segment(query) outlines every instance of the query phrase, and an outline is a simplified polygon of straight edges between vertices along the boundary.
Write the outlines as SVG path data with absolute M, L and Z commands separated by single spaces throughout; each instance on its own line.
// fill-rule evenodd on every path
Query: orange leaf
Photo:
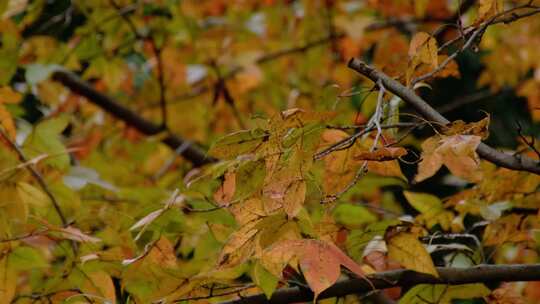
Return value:
M 481 136 L 465 135 L 443 136 L 437 135 L 426 140 L 422 145 L 422 160 L 419 164 L 418 169 L 418 173 L 415 178 L 416 183 L 422 181 L 434 175 L 444 163 L 452 174 L 470 181 L 480 181 L 482 174 L 479 170 L 480 161 L 475 149 L 480 145 Z
M 346 255 L 334 244 L 318 240 L 307 239 L 301 240 L 287 240 L 279 242 L 268 249 L 263 255 L 263 265 L 265 265 L 264 261 L 265 257 L 270 257 L 277 261 L 284 262 L 283 267 L 294 257 L 298 259 L 300 267 L 308 284 L 315 294 L 315 298 L 322 292 L 336 282 L 340 275 L 340 266 L 344 266 L 354 273 L 361 277 L 365 277 L 365 273 L 359 265 Z M 275 273 L 279 269 L 267 269 Z
M 218 204 L 220 206 L 225 206 L 229 205 L 234 195 L 236 188 L 236 173 L 229 171 L 224 174 L 224 180 L 222 184 L 214 194 L 214 199 Z
M 407 150 L 401 147 L 390 147 L 386 148 L 380 148 L 372 152 L 362 152 L 354 156 L 355 161 L 356 160 L 382 161 L 394 160 L 407 154 Z

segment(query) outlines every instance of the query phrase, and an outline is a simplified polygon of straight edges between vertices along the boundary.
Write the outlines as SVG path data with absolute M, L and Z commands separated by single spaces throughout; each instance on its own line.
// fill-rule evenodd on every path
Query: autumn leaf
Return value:
M 469 135 L 480 136 L 484 140 L 489 137 L 489 132 L 490 116 L 488 115 L 481 120 L 477 122 L 467 123 L 461 120 L 457 120 L 452 122 L 443 129 L 444 134 L 449 136 L 458 135 Z
M 477 19 L 475 20 L 475 24 L 478 24 L 482 22 L 487 20 L 497 14 L 501 12 L 503 8 L 503 1 L 501 0 L 480 0 L 478 3 L 479 6 Z
M 255 129 L 253 130 L 245 130 L 230 134 L 221 138 L 214 143 L 208 153 L 213 156 L 224 159 L 236 157 L 236 156 L 249 153 L 253 153 L 268 136 L 267 132 L 261 129 Z
M 429 66 L 433 69 L 437 68 L 438 64 L 438 50 L 437 43 L 436 39 L 427 33 L 423 32 L 417 32 L 413 37 L 410 43 L 409 48 L 408 54 L 410 59 L 409 65 L 407 69 L 406 76 L 407 84 L 409 84 L 416 70 L 419 66 L 424 64 Z
M 224 174 L 223 178 L 223 182 L 219 188 L 218 188 L 214 194 L 214 201 L 220 206 L 226 206 L 230 204 L 233 198 L 234 194 L 236 190 L 236 175 L 233 171 L 229 171 Z
M 252 256 L 254 249 L 254 244 L 255 236 L 259 231 L 256 227 L 258 222 L 254 221 L 246 224 L 230 235 L 227 241 L 221 251 L 217 263 L 220 268 L 233 267 L 242 263 Z
M 248 161 L 241 165 L 236 172 L 235 185 L 234 199 L 243 199 L 255 192 L 260 191 L 263 186 L 266 174 L 266 166 L 264 160 L 257 160 L 255 161 Z M 229 183 L 228 187 L 232 186 Z
M 454 214 L 444 208 L 443 204 L 439 198 L 433 195 L 422 193 L 417 193 L 405 191 L 403 193 L 408 202 L 417 210 L 421 213 L 417 218 L 420 223 L 425 224 L 427 228 L 431 228 L 437 224 L 439 224 L 444 231 L 450 230 Z
M 520 288 L 514 285 L 516 283 L 503 283 L 503 284 L 491 292 L 491 294 L 486 297 L 487 303 L 492 304 L 526 304 L 525 299 L 519 290 Z M 530 282 L 534 284 L 539 282 Z
M 356 160 L 362 160 L 377 161 L 381 162 L 384 161 L 394 160 L 403 156 L 407 154 L 407 150 L 401 147 L 386 147 L 380 148 L 372 152 L 362 152 L 355 155 L 354 158 Z
M 420 182 L 434 175 L 440 168 L 443 164 L 449 169 L 451 173 L 457 176 L 473 182 L 481 180 L 482 174 L 479 167 L 480 161 L 478 156 L 476 150 L 481 141 L 481 137 L 473 135 L 460 135 L 446 136 L 436 135 L 425 140 L 422 146 L 422 159 L 418 167 L 418 172 L 415 178 L 415 182 Z
M 518 242 L 527 241 L 531 239 L 526 225 L 528 221 L 535 221 L 534 216 L 526 220 L 517 214 L 510 214 L 494 221 L 489 224 L 484 231 L 483 240 L 484 245 L 488 246 L 499 245 L 508 242 Z
M 399 232 L 396 234 L 386 232 L 388 233 L 385 237 L 387 244 L 389 258 L 390 258 L 400 263 L 405 268 L 424 273 L 430 274 L 436 277 L 439 276 L 437 271 L 429 254 L 423 245 L 414 234 L 406 232 Z
M 287 188 L 284 195 L 283 200 L 283 207 L 289 218 L 294 218 L 298 213 L 302 207 L 305 199 L 306 191 L 306 184 L 304 180 L 296 180 L 291 183 Z
M 14 297 L 17 284 L 17 273 L 10 264 L 9 260 L 7 255 L 4 255 L 0 260 L 0 297 L 3 301 L 10 302 Z
M 252 272 L 252 276 L 253 280 L 263 291 L 269 300 L 274 291 L 278 285 L 279 278 L 275 276 L 269 272 L 259 263 L 255 263 Z
M 111 276 L 101 269 L 100 271 L 95 271 L 88 273 L 84 273 L 87 279 L 81 288 L 84 293 L 91 295 L 98 296 L 112 304 L 116 303 L 116 297 L 115 288 Z
M 264 252 L 261 258 L 261 264 L 269 271 L 276 276 L 281 277 L 281 272 L 285 265 L 290 262 L 293 257 L 297 258 L 301 270 L 307 282 L 312 290 L 315 294 L 315 299 L 323 291 L 334 284 L 340 276 L 340 266 L 344 266 L 360 277 L 364 277 L 365 273 L 362 268 L 342 252 L 341 250 L 331 243 L 315 240 L 303 239 L 305 240 L 285 240 L 274 245 Z M 280 262 L 276 267 L 276 261 Z
M 400 304 L 419 304 L 432 303 L 449 304 L 453 303 L 453 300 L 464 299 L 481 298 L 490 294 L 490 290 L 482 284 L 478 283 L 476 284 L 454 285 L 434 284 L 436 285 L 420 284 L 410 289 L 399 301 Z
M 8 86 L 0 87 L 0 125 L 4 128 L 11 139 L 14 139 L 16 135 L 16 128 L 12 117 L 5 105 L 8 104 L 14 104 L 20 102 L 22 95 L 14 90 Z
M 102 241 L 100 238 L 94 237 L 86 234 L 77 228 L 69 226 L 65 228 L 55 227 L 54 228 L 50 227 L 51 230 L 57 232 L 65 239 L 72 240 L 77 242 L 86 243 L 97 243 Z

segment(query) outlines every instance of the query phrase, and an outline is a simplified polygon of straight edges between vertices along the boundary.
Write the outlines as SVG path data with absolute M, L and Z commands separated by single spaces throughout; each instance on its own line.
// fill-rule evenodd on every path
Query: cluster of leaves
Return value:
M 497 132 L 489 132 L 490 124 L 504 124 L 507 107 L 521 107 L 519 132 L 513 132 L 518 155 L 538 159 L 540 146 L 533 140 L 540 116 L 540 22 L 538 1 L 386 1 L 288 1 L 266 0 L 151 1 L 105 0 L 79 1 L 12 0 L 0 2 L 0 303 L 137 303 L 197 301 L 213 302 L 263 292 L 269 299 L 279 287 L 294 286 L 311 289 L 316 298 L 339 280 L 358 277 L 370 283 L 369 275 L 403 268 L 439 277 L 436 266 L 469 267 L 480 264 L 536 264 L 540 258 L 540 176 L 529 172 L 510 170 L 482 160 L 476 151 L 483 140 L 497 143 Z M 405 101 L 383 86 L 359 79 L 345 65 L 350 57 L 361 57 L 414 91 L 428 95 L 441 86 L 470 88 L 459 92 L 465 94 L 487 86 L 495 95 L 506 86 L 527 100 L 511 99 L 501 112 L 441 126 L 410 112 Z M 442 303 L 475 298 L 491 303 L 533 303 L 540 300 L 537 283 L 488 285 L 479 282 L 465 285 L 419 284 L 407 290 L 389 289 L 384 295 L 404 303 Z M 161 123 L 160 131 L 146 137 L 135 127 L 107 114 L 109 107 L 134 110 L 124 115 Z M 197 141 L 217 161 L 198 168 L 178 156 Z M 91 95 L 65 87 L 53 75 L 73 71 L 89 84 Z M 188 139 L 174 151 L 163 138 L 175 133 Z M 364 300 L 363 295 L 351 295 L 339 300 L 349 304 Z M 467 59 L 482 67 L 481 72 L 468 70 Z M 100 93 L 115 99 L 114 105 L 104 102 Z

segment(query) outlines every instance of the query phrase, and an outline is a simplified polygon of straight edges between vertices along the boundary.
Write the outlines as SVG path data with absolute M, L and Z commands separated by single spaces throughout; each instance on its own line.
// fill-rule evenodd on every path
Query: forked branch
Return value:
M 375 83 L 381 81 L 387 90 L 400 97 L 405 102 L 411 106 L 421 115 L 428 120 L 443 125 L 445 125 L 451 122 L 443 116 L 420 97 L 411 89 L 404 86 L 384 73 L 375 69 L 364 62 L 354 58 L 349 61 L 348 66 L 352 69 L 365 76 Z M 482 158 L 499 166 L 514 170 L 525 171 L 540 175 L 540 161 L 521 155 L 517 155 L 507 154 L 497 150 L 481 142 L 476 151 Z

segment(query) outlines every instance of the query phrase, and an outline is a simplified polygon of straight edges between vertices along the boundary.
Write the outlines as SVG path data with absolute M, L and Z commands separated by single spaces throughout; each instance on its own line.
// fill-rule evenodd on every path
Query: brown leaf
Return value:
M 484 140 L 488 138 L 489 134 L 489 129 L 490 117 L 488 114 L 485 118 L 477 122 L 470 123 L 466 123 L 461 120 L 457 120 L 448 125 L 446 129 L 444 130 L 444 134 L 449 136 L 456 135 L 469 135 L 480 136 Z
M 216 203 L 220 206 L 228 206 L 231 202 L 235 193 L 236 187 L 236 175 L 233 171 L 229 171 L 225 173 L 223 182 L 221 186 L 217 190 L 214 194 L 214 199 Z
M 416 183 L 422 181 L 434 175 L 439 170 L 443 163 L 447 166 L 451 173 L 457 176 L 473 182 L 479 181 L 483 173 L 479 170 L 480 160 L 476 152 L 476 149 L 480 143 L 481 139 L 479 136 L 471 135 L 464 135 L 444 136 L 436 135 L 426 140 L 422 145 L 422 160 L 419 164 L 418 169 L 418 173 L 415 178 Z
M 528 231 L 524 226 L 526 223 L 526 221 L 522 219 L 522 216 L 518 214 L 510 214 L 510 215 L 502 217 L 491 223 L 487 226 L 484 232 L 483 241 L 484 245 L 489 246 L 498 245 L 502 244 L 506 242 L 520 242 L 530 240 L 531 238 Z
M 65 239 L 73 240 L 79 242 L 84 243 L 88 242 L 90 243 L 94 243 L 101 242 L 101 239 L 96 237 L 91 236 L 84 233 L 80 230 L 77 228 L 70 226 L 64 228 L 58 227 L 53 227 L 55 228 L 50 227 L 50 230 L 59 232 L 61 236 Z
M 407 154 L 407 150 L 401 147 L 387 147 L 383 148 L 380 148 L 372 152 L 361 152 L 355 155 L 354 158 L 356 160 L 383 161 L 394 160 Z

